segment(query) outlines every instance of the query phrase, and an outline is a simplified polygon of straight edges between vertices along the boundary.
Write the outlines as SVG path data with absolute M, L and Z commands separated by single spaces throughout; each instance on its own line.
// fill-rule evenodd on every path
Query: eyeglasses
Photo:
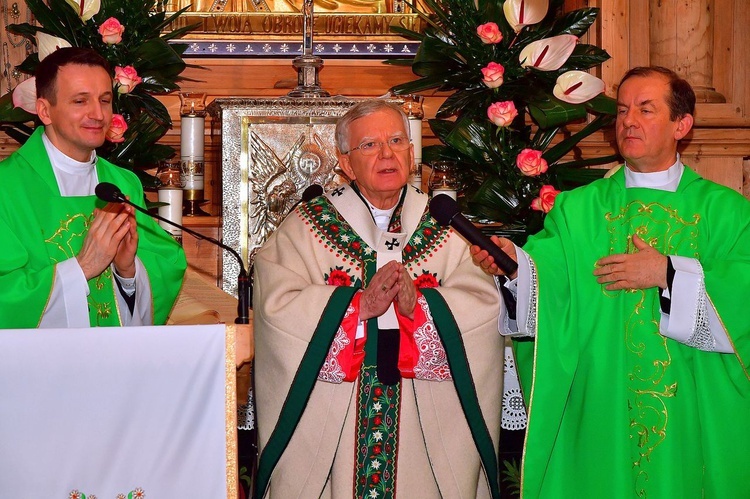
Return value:
M 345 154 L 350 154 L 352 151 L 359 150 L 363 156 L 372 156 L 378 154 L 386 143 L 392 151 L 400 152 L 406 150 L 410 147 L 410 142 L 408 138 L 404 136 L 396 136 L 390 138 L 387 142 L 367 141 L 362 143 L 358 146 L 351 149 Z

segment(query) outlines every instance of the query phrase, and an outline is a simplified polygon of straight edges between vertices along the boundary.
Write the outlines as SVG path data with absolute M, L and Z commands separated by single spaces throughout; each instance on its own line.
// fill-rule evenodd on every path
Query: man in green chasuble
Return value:
M 504 238 L 494 242 L 520 263 L 517 275 L 506 285 L 516 292 L 517 321 L 500 316 L 500 332 L 514 337 L 521 384 L 527 400 L 529 418 L 522 471 L 522 498 L 644 498 L 717 499 L 750 497 L 747 451 L 750 447 L 750 324 L 746 313 L 750 287 L 750 202 L 737 192 L 703 179 L 682 163 L 676 147 L 692 128 L 696 98 L 689 84 L 664 67 L 635 68 L 625 75 L 618 90 L 617 143 L 625 164 L 607 178 L 558 196 L 542 230 L 520 249 Z M 485 251 L 472 247 L 473 259 L 492 274 L 502 274 Z
M 51 328 L 163 324 L 179 291 L 186 264 L 183 249 L 149 217 L 137 212 L 130 205 L 99 202 L 93 192 L 99 182 L 112 182 L 135 203 L 143 204 L 143 191 L 139 180 L 134 174 L 97 157 L 95 149 L 103 144 L 112 118 L 113 87 L 107 62 L 93 50 L 78 48 L 62 48 L 44 58 L 36 69 L 37 113 L 44 126 L 37 128 L 25 144 L 0 165 L 0 232 L 3 236 L 0 254 L 0 328 Z
M 255 274 L 256 401 L 261 452 L 256 483 L 257 496 L 284 499 L 292 497 L 392 499 L 478 497 L 499 497 L 497 452 L 500 427 L 504 343 L 495 326 L 500 305 L 492 279 L 473 264 L 467 243 L 453 231 L 437 225 L 427 210 L 428 196 L 406 183 L 414 156 L 404 112 L 381 100 L 359 103 L 338 121 L 336 137 L 340 167 L 352 181 L 301 205 L 291 213 L 256 255 Z

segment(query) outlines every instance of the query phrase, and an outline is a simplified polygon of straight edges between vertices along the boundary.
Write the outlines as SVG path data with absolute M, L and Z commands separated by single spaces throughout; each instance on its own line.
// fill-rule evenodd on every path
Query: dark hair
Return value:
M 35 71 L 37 96 L 46 99 L 52 104 L 56 104 L 56 80 L 60 68 L 69 65 L 78 65 L 100 67 L 110 74 L 110 67 L 107 61 L 102 56 L 92 49 L 77 47 L 65 47 L 57 50 L 51 53 L 40 62 Z
M 671 93 L 667 101 L 668 106 L 670 110 L 670 119 L 673 121 L 688 114 L 695 115 L 695 105 L 696 99 L 695 94 L 690 84 L 670 69 L 660 66 L 641 66 L 630 69 L 623 77 L 620 82 L 620 88 L 627 79 L 634 77 L 644 77 L 656 75 L 660 75 L 666 78 L 669 84 Z

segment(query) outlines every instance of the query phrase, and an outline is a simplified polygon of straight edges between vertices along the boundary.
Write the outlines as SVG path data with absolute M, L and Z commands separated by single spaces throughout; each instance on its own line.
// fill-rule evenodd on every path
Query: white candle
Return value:
M 200 174 L 188 174 L 183 177 L 184 190 L 204 190 L 204 175 Z
M 409 120 L 410 134 L 411 139 L 414 149 L 415 163 L 420 164 L 422 161 L 422 123 L 421 119 L 409 117 L 408 122 Z
M 204 135 L 205 117 L 201 116 L 181 116 L 181 149 L 180 153 L 183 160 L 190 159 L 202 161 L 204 157 Z
M 433 195 L 445 194 L 446 195 L 450 196 L 452 199 L 457 200 L 457 192 L 456 190 L 446 189 L 434 189 L 433 191 Z
M 170 203 L 168 205 L 158 207 L 158 213 L 160 216 L 178 224 L 182 224 L 182 210 L 183 190 L 179 188 L 163 188 L 158 190 L 158 202 Z M 174 236 L 181 236 L 182 230 L 159 220 L 159 225 L 168 232 Z

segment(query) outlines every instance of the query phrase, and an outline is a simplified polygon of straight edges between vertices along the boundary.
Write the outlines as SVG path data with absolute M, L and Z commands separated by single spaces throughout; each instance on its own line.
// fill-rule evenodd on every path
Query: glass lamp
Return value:
M 428 186 L 433 196 L 440 194 L 446 194 L 456 200 L 459 189 L 459 183 L 457 175 L 456 166 L 455 162 L 451 161 L 436 161 L 432 163 L 432 170 L 428 182 Z

